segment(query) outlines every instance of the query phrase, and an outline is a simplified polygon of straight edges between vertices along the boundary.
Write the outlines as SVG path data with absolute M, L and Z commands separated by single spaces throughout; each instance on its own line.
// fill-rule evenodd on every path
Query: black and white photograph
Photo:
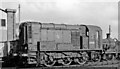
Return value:
M 119 69 L 120 67 L 120 13 L 120 1 L 118 0 L 0 0 L 0 69 Z

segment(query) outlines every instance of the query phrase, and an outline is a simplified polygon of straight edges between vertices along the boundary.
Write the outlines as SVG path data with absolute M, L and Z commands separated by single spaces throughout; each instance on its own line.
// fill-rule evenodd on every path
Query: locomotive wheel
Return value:
M 101 55 L 97 52 L 92 52 L 91 55 L 92 60 L 95 62 L 100 62 L 101 58 Z
M 66 57 L 62 59 L 62 64 L 66 66 L 70 65 L 72 63 L 72 59 L 70 57 Z
M 88 54 L 85 52 L 83 52 L 81 56 L 82 57 L 77 58 L 77 63 L 81 65 L 85 64 L 88 60 Z
M 56 62 L 56 60 L 53 60 L 55 59 L 51 56 L 48 57 L 48 55 L 44 60 L 44 65 L 48 67 L 52 67 Z
M 107 59 L 109 60 L 113 60 L 114 58 L 114 56 L 112 54 L 108 54 Z
M 116 58 L 118 60 L 120 60 L 120 55 L 118 54 Z

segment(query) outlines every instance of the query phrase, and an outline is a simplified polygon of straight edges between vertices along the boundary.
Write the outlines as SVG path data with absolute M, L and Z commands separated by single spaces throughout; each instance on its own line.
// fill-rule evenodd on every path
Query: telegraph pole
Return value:
M 109 33 L 111 36 L 111 25 L 109 25 Z
M 19 25 L 20 23 L 20 16 L 21 18 L 20 13 L 21 13 L 20 10 L 21 6 L 20 8 L 20 3 L 18 7 L 19 11 Z

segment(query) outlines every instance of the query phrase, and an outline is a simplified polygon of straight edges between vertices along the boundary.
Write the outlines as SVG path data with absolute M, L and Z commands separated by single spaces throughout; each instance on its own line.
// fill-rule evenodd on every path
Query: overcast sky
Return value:
M 106 37 L 106 33 L 108 33 L 108 28 L 110 24 L 111 26 L 112 36 L 113 38 L 117 38 L 118 36 L 118 0 L 86 0 L 82 1 L 84 0 L 28 0 L 30 1 L 24 0 L 0 0 L 0 8 L 4 8 L 2 9 L 9 8 L 13 8 L 18 10 L 18 4 L 22 5 L 21 6 L 21 22 L 26 21 L 32 21 L 52 23 L 56 23 L 73 24 L 85 24 L 90 25 L 88 24 L 96 25 L 101 27 L 103 31 L 103 37 Z M 0 13 L 0 19 L 2 18 L 6 18 L 6 14 L 1 12 Z M 18 18 L 16 15 L 17 19 L 16 19 L 18 23 Z M 19 13 L 15 14 L 18 15 L 18 14 Z

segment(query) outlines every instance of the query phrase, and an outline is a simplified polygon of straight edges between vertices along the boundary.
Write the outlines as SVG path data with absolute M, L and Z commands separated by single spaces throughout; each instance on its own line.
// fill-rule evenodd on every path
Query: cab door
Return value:
M 83 44 L 82 42 L 83 48 L 84 49 L 88 49 L 89 45 L 88 44 L 88 37 L 87 36 L 83 36 L 82 38 Z
M 89 34 L 89 49 L 93 49 L 91 50 L 95 49 L 95 35 L 94 31 L 90 31 Z

